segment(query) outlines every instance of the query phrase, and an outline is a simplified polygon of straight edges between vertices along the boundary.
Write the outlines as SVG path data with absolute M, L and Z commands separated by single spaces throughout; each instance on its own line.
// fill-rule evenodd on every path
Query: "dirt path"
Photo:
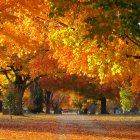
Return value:
M 96 121 L 85 120 L 72 120 L 66 119 L 68 120 L 57 120 L 58 124 L 59 122 L 60 127 L 59 131 L 62 131 L 63 134 L 65 130 L 66 132 L 68 128 L 69 130 L 71 126 L 72 128 L 72 125 L 74 130 L 74 126 L 79 127 L 77 128 L 81 130 L 82 133 L 82 131 L 86 131 L 90 133 L 90 132 L 93 133 L 106 134 L 107 132 L 107 130 L 103 128 L 96 123 Z M 80 119 L 82 117 L 78 118 Z
M 77 140 L 81 139 L 90 140 L 95 140 L 100 138 L 96 138 L 99 136 L 97 135 L 105 135 L 107 132 L 107 130 L 103 128 L 96 123 L 96 121 L 93 121 L 86 119 L 86 116 L 65 116 L 64 120 L 60 119 L 57 119 L 56 123 L 57 121 L 59 124 L 59 128 L 58 132 L 59 132 L 58 140 Z M 73 118 L 73 120 L 70 119 Z

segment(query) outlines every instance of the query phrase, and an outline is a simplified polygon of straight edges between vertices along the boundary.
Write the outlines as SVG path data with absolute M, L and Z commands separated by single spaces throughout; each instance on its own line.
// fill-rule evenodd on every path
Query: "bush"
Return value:
M 82 111 L 82 102 L 77 100 L 76 100 L 73 101 L 73 105 L 77 110 L 78 112 Z
M 128 88 L 124 88 L 120 90 L 120 95 L 121 101 L 120 99 L 122 107 L 124 113 L 127 112 L 129 112 L 132 106 L 132 97 L 131 90 Z
M 12 118 L 11 114 L 12 116 L 12 111 L 16 106 L 17 101 L 16 96 L 14 93 L 10 92 L 8 92 L 5 97 L 4 100 L 3 104 L 4 102 L 4 107 L 5 109 L 9 109 L 9 115 L 11 116 L 11 120 Z

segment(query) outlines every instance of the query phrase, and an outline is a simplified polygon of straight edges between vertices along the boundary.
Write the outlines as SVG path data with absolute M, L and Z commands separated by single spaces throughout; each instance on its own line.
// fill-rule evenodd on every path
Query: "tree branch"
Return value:
M 65 96 L 62 96 L 60 99 L 60 100 L 58 104 L 59 108 L 60 106 L 64 100 L 65 98 Z
M 14 72 L 15 76 L 18 76 L 17 72 L 22 70 L 22 67 L 18 68 L 20 69 L 15 69 L 14 66 L 10 66 L 10 65 L 6 67 L 10 67 L 13 72 Z
M 56 21 L 57 23 L 64 27 L 68 27 L 66 28 L 70 27 L 66 24 L 59 21 Z M 71 29 L 75 30 L 75 28 L 71 27 Z
M 46 74 L 44 75 L 40 75 L 36 77 L 36 78 L 32 80 L 27 84 L 26 84 L 25 88 L 29 87 L 32 83 L 36 81 L 45 76 L 46 76 Z M 29 77 L 28 79 L 30 79 Z
M 125 56 L 128 58 L 133 57 L 135 59 L 140 59 L 140 56 L 127 55 Z
M 12 82 L 10 78 L 11 77 L 9 77 L 7 72 L 10 72 L 12 70 L 6 70 L 1 67 L 1 71 L 0 72 L 2 72 L 6 77 L 9 82 Z
M 64 27 L 70 27 L 68 25 L 64 23 L 57 20 L 56 21 L 57 23 Z M 37 16 L 36 18 L 43 20 L 43 21 L 45 20 L 47 20 L 41 17 Z M 76 29 L 71 27 L 71 29 L 75 30 Z
M 0 83 L 0 87 L 4 88 L 2 89 L 7 89 L 7 87 L 6 87 L 1 84 Z
M 126 38 L 129 40 L 137 46 L 139 46 L 140 48 L 140 44 L 135 41 L 127 35 L 126 34 Z

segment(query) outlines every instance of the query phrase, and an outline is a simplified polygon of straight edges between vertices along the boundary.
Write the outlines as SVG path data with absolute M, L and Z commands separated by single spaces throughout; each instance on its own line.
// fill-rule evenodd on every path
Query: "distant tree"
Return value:
M 78 100 L 75 99 L 73 102 L 73 107 L 77 109 L 77 113 L 79 114 L 82 110 L 82 102 Z
M 45 100 L 46 110 L 46 114 L 50 114 L 51 108 L 52 99 L 53 93 L 52 91 L 45 89 L 44 88 Z
M 64 93 L 60 91 L 59 92 L 55 92 L 52 97 L 51 105 L 54 111 L 54 114 L 61 114 L 62 112 L 62 103 L 65 102 L 66 98 L 67 98 L 65 94 L 64 96 Z
M 53 112 L 57 113 L 60 108 L 60 107 L 62 104 L 67 98 L 67 96 L 63 94 L 67 92 L 61 92 L 61 93 L 57 91 L 61 91 L 63 88 L 63 91 L 75 90 L 76 91 L 78 90 L 80 86 L 84 86 L 87 81 L 83 81 L 86 80 L 82 77 L 78 77 L 75 75 L 67 75 L 63 73 L 63 75 L 62 76 L 58 78 L 54 77 L 55 78 L 48 77 L 44 77 L 40 79 L 40 83 L 42 88 L 43 88 L 45 93 L 46 107 L 46 113 L 50 113 L 50 108 L 52 107 L 55 111 Z

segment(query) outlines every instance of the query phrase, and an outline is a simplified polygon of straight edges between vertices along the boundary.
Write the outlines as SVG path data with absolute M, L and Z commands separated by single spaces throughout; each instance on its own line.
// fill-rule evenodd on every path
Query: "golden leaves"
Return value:
M 48 5 L 48 1 L 37 0 L 35 1 L 32 0 L 28 1 L 22 0 L 24 1 L 19 1 L 14 3 L 14 1 L 12 1 L 0 2 L 0 6 L 4 7 L 5 11 L 1 11 L 2 24 L 0 24 L 1 31 L 0 32 L 0 57 L 1 67 L 7 68 L 8 65 L 12 65 L 16 68 L 21 67 L 22 65 L 22 70 L 17 73 L 26 76 L 24 75 L 29 75 L 35 77 L 38 72 L 40 72 L 39 74 L 47 72 L 52 74 L 54 69 L 56 68 L 56 62 L 50 60 L 50 56 L 51 52 L 48 56 L 48 51 L 49 47 L 47 37 L 48 32 L 47 25 L 47 20 L 42 21 L 42 19 L 38 19 L 37 17 L 46 17 L 48 16 L 44 13 L 44 9 L 49 10 Z M 41 59 L 45 54 L 45 59 L 41 60 Z M 29 68 L 34 71 L 29 72 Z M 38 65 L 38 68 L 35 66 Z M 35 67 L 36 68 L 31 68 L 31 67 Z M 42 68 L 42 70 L 38 69 Z

